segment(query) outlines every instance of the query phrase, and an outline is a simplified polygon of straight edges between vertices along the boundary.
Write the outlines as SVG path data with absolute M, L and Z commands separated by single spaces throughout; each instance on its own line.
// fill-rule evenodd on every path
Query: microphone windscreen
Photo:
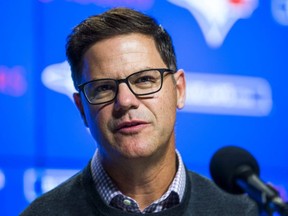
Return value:
M 255 158 L 247 151 L 242 148 L 233 146 L 227 146 L 229 147 L 224 147 L 218 150 L 213 156 L 210 162 L 210 173 L 212 178 L 217 185 L 224 190 L 230 193 L 237 194 L 245 193 L 236 183 L 236 179 L 242 174 L 239 172 L 240 168 L 248 167 L 250 171 L 259 176 L 259 167 L 257 162 Z

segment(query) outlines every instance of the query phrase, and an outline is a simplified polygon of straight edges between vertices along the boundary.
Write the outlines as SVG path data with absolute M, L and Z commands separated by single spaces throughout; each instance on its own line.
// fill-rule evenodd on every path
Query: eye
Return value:
M 87 94 L 89 98 L 94 98 L 92 99 L 98 98 L 102 98 L 110 95 L 114 93 L 115 91 L 115 83 L 114 83 L 110 81 L 103 81 L 105 80 L 101 81 L 92 82 L 86 86 L 86 94 Z
M 155 77 L 150 75 L 145 75 L 138 77 L 134 82 L 135 84 L 148 83 L 152 83 L 156 81 Z
M 111 91 L 112 89 L 112 91 L 114 90 L 114 86 L 110 84 L 101 84 L 103 85 L 99 85 L 95 86 L 93 91 L 98 94 L 100 94 L 104 92 Z

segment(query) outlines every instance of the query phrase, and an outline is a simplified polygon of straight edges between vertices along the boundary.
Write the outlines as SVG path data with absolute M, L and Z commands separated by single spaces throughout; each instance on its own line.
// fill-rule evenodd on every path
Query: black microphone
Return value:
M 288 206 L 282 199 L 277 191 L 273 188 L 264 183 L 259 177 L 260 169 L 259 171 L 259 166 L 255 158 L 248 152 L 242 148 L 233 146 L 229 146 L 220 149 L 214 154 L 210 162 L 210 173 L 212 178 L 217 185 L 224 190 L 230 193 L 234 194 L 238 194 L 247 193 L 252 199 L 256 201 L 261 208 L 268 212 L 277 212 L 283 215 L 288 215 Z

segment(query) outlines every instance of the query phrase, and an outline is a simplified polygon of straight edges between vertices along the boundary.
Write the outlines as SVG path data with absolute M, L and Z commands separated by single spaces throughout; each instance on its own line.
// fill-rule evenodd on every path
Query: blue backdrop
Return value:
M 178 66 L 186 71 L 187 81 L 187 100 L 185 109 L 179 111 L 176 127 L 177 146 L 188 168 L 209 177 L 208 164 L 213 153 L 222 146 L 233 145 L 244 147 L 255 156 L 261 166 L 261 177 L 279 187 L 284 197 L 288 187 L 288 161 L 287 152 L 288 130 L 288 92 L 287 87 L 288 73 L 288 0 L 150 0 L 25 0 L 0 1 L 0 139 L 0 215 L 16 215 L 40 194 L 54 187 L 87 164 L 97 145 L 89 135 L 71 98 L 73 89 L 68 66 L 65 60 L 65 47 L 66 37 L 73 27 L 88 16 L 100 13 L 113 6 L 128 6 L 142 11 L 156 18 L 163 27 L 172 35 L 178 60 Z

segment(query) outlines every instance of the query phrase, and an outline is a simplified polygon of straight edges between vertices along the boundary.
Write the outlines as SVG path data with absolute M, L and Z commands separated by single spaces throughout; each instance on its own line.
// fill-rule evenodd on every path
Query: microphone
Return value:
M 282 199 L 277 191 L 273 188 L 264 183 L 259 177 L 260 170 L 257 162 L 255 158 L 248 152 L 242 148 L 233 146 L 229 146 L 220 149 L 214 154 L 210 162 L 210 173 L 212 178 L 217 185 L 224 190 L 230 193 L 235 194 L 239 194 L 246 193 L 254 200 L 258 203 L 258 205 L 268 212 L 277 212 L 283 215 L 288 216 L 288 206 Z

